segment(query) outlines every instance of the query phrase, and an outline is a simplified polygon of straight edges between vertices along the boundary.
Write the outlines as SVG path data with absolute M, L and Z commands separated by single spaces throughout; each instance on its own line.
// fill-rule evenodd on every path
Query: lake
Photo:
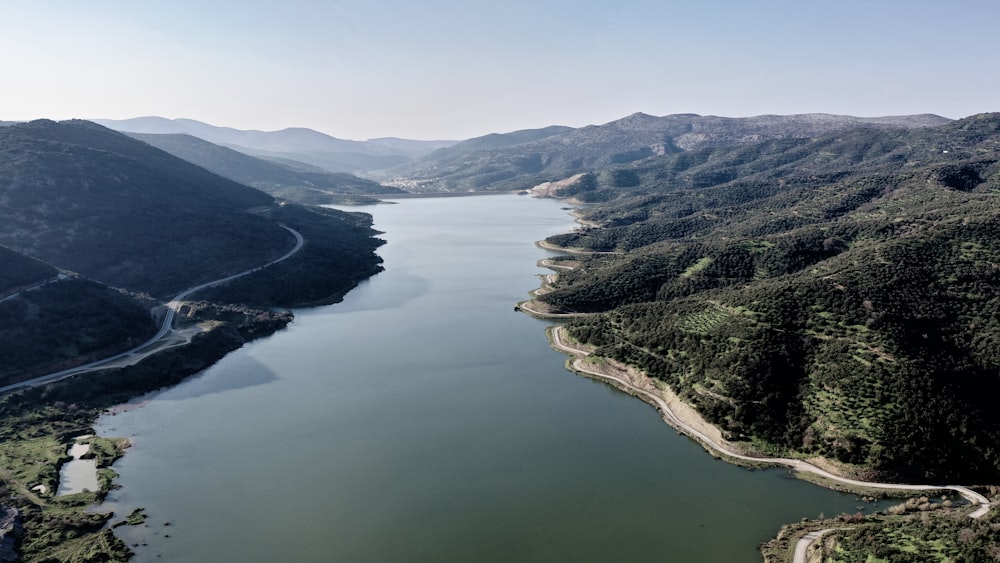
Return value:
M 102 418 L 96 431 L 103 436 L 128 436 L 135 444 L 115 466 L 121 477 L 107 504 L 122 516 L 136 506 L 147 509 L 148 527 L 120 528 L 117 533 L 136 548 L 138 561 L 218 562 L 399 561 L 601 561 L 760 562 L 757 546 L 785 524 L 807 517 L 856 511 L 857 499 L 799 481 L 783 470 L 751 471 L 720 462 L 663 422 L 653 408 L 602 383 L 572 374 L 564 368 L 565 356 L 548 347 L 544 322 L 513 311 L 514 304 L 539 285 L 537 261 L 551 255 L 532 243 L 575 226 L 561 202 L 503 194 L 494 196 L 402 200 L 399 204 L 365 207 L 388 243 L 379 250 L 387 270 L 363 283 L 337 305 L 295 311 L 296 320 L 285 330 L 242 347 L 201 374 L 150 398 L 134 410 Z

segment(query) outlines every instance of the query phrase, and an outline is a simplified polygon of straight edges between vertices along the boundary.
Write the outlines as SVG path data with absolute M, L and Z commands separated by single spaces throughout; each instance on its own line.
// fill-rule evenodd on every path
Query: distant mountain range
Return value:
M 220 127 L 189 119 L 170 119 L 154 116 L 121 120 L 97 119 L 92 121 L 115 130 L 130 133 L 159 134 L 186 134 L 245 153 L 262 157 L 300 161 L 333 172 L 362 173 L 401 165 L 423 156 L 437 149 L 453 145 L 458 141 L 424 141 L 393 138 L 382 138 L 363 141 L 344 140 L 307 128 L 289 128 L 277 131 L 240 130 L 226 127 Z
M 128 133 L 133 137 L 226 178 L 258 189 L 276 197 L 299 203 L 312 204 L 338 203 L 342 201 L 341 194 L 352 194 L 366 196 L 406 193 L 398 188 L 382 186 L 376 182 L 345 173 L 335 173 L 292 161 L 283 162 L 255 157 L 187 134 L 154 134 Z
M 134 134 L 183 134 L 300 170 L 356 173 L 387 185 L 419 193 L 529 189 L 539 182 L 560 180 L 574 174 L 642 160 L 649 157 L 712 147 L 746 145 L 774 139 L 813 138 L 833 132 L 861 127 L 880 129 L 907 129 L 938 126 L 951 120 L 931 114 L 864 118 L 829 114 L 771 115 L 737 118 L 680 114 L 659 117 L 638 113 L 608 123 L 577 128 L 555 125 L 543 128 L 491 134 L 463 141 L 418 141 L 390 138 L 355 141 L 340 139 L 306 128 L 292 128 L 270 132 L 241 130 L 215 126 L 194 120 L 145 117 L 122 120 L 94 120 L 113 129 Z M 200 155 L 191 142 L 143 139 L 221 174 L 258 187 L 265 187 L 265 180 L 233 176 L 231 171 L 242 168 L 222 164 L 231 159 L 214 150 L 215 156 Z M 324 191 L 311 179 L 301 185 Z M 357 185 L 354 193 L 375 193 Z
M 717 146 L 746 145 L 768 140 L 788 138 L 811 138 L 832 132 L 860 127 L 883 129 L 907 129 L 943 125 L 951 120 L 935 115 L 923 115 L 864 118 L 823 114 L 731 118 L 682 114 L 658 117 L 638 113 L 601 125 L 593 125 L 575 129 L 557 126 L 474 138 L 436 151 L 412 163 L 400 166 L 390 171 L 396 178 L 387 182 L 413 191 L 461 191 L 526 189 L 541 180 L 559 180 L 573 174 L 636 161 L 655 156 Z

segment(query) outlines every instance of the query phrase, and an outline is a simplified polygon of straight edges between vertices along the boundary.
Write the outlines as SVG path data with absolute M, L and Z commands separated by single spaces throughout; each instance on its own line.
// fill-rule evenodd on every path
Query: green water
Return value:
M 565 371 L 564 357 L 547 346 L 544 323 L 513 311 L 513 304 L 538 285 L 536 261 L 548 255 L 532 242 L 574 226 L 559 202 L 510 196 L 409 200 L 368 208 L 388 243 L 380 250 L 387 270 L 361 285 L 337 305 L 299 311 L 288 329 L 236 351 L 202 374 L 156 396 L 138 409 L 102 419 L 99 434 L 132 437 L 135 446 L 116 465 L 122 487 L 108 502 L 120 515 L 137 506 L 146 507 L 149 527 L 118 530 L 136 548 L 138 561 L 221 562 L 376 561 L 612 561 L 759 562 L 757 546 L 789 521 L 856 510 L 856 499 L 801 482 L 781 470 L 747 471 L 716 460 L 663 423 L 652 407 L 602 384 Z

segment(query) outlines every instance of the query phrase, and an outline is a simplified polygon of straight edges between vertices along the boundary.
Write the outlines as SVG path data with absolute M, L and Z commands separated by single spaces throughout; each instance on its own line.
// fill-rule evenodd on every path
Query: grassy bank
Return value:
M 92 428 L 98 417 L 109 408 L 149 392 L 172 385 L 204 369 L 251 338 L 271 334 L 291 321 L 291 314 L 245 309 L 239 314 L 230 307 L 223 316 L 229 320 L 217 320 L 211 329 L 196 335 L 188 345 L 165 350 L 131 366 L 89 373 L 52 384 L 0 397 L 0 492 L 20 514 L 24 532 L 18 543 L 23 561 L 126 561 L 131 555 L 129 548 L 112 533 L 109 523 L 126 522 L 123 515 L 90 513 L 87 509 L 103 500 L 112 487 L 116 474 L 109 466 L 125 452 L 128 440 L 93 436 L 84 440 L 92 446 L 86 457 L 93 457 L 98 467 L 99 490 L 56 497 L 60 466 L 70 459 L 66 450 L 75 437 L 93 433 Z

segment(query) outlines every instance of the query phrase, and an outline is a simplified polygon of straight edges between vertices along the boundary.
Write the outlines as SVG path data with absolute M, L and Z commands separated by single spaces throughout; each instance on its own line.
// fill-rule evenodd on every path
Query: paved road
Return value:
M 796 471 L 812 473 L 834 481 L 852 486 L 883 489 L 919 491 L 951 490 L 960 494 L 972 504 L 979 505 L 978 509 L 969 514 L 969 518 L 979 518 L 988 513 L 991 507 L 989 499 L 961 485 L 927 485 L 869 482 L 841 477 L 802 460 L 785 458 L 775 458 L 748 456 L 730 450 L 676 416 L 667 403 L 660 397 L 640 388 L 634 387 L 631 383 L 620 378 L 598 372 L 588 368 L 581 360 L 590 353 L 564 343 L 562 336 L 562 326 L 552 328 L 553 342 L 555 347 L 574 356 L 573 368 L 583 373 L 599 378 L 614 381 L 635 394 L 649 399 L 659 408 L 668 422 L 689 436 L 703 443 L 707 447 L 729 457 L 749 462 L 785 465 Z
M 195 292 L 231 281 L 237 278 L 256 272 L 285 260 L 297 253 L 304 245 L 304 239 L 299 232 L 287 226 L 282 224 L 281 227 L 289 231 L 296 238 L 296 244 L 291 250 L 282 256 L 264 265 L 187 289 L 174 296 L 166 305 L 167 309 L 158 332 L 146 342 L 124 352 L 83 365 L 37 377 L 32 379 L 9 385 L 0 387 L 0 394 L 19 389 L 37 386 L 50 383 L 83 373 L 107 368 L 109 363 L 134 355 L 158 342 L 171 332 L 173 321 L 182 301 Z

